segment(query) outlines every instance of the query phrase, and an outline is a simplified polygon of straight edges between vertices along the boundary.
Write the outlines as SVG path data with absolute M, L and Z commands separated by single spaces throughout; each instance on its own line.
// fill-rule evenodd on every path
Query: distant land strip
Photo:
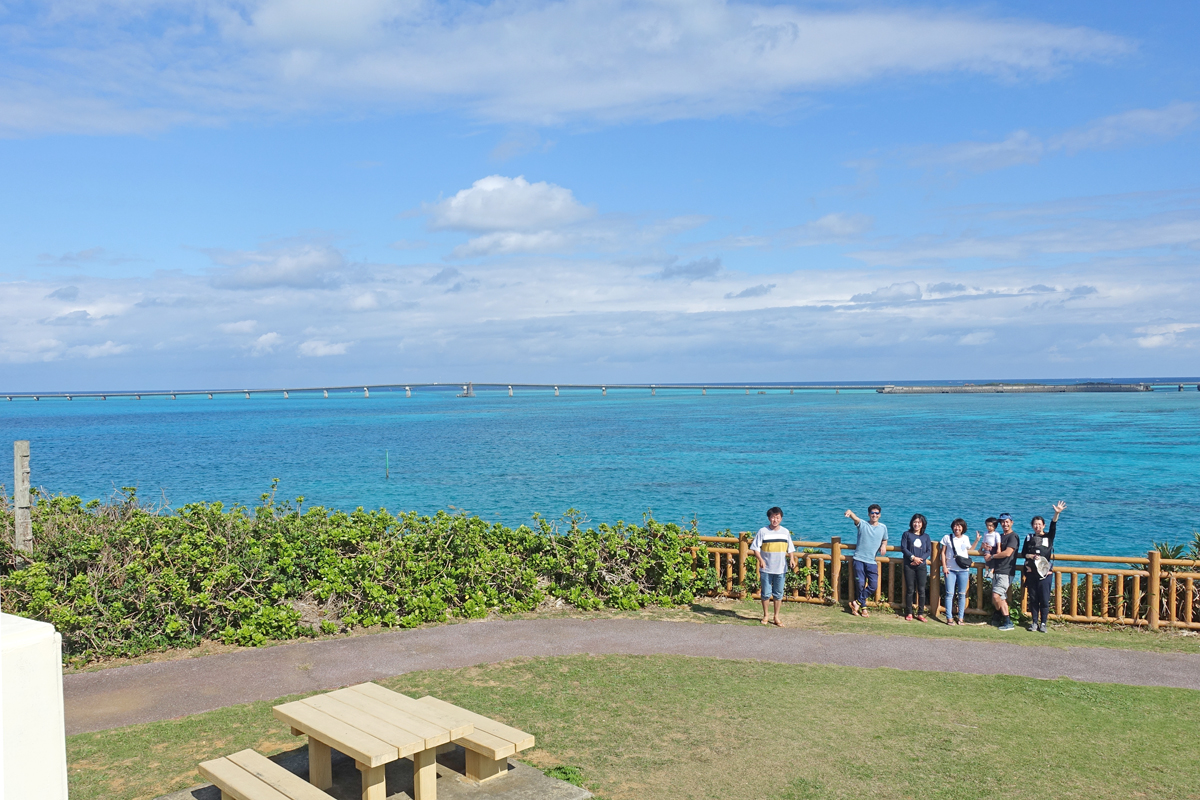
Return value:
M 1151 392 L 1157 389 L 1190 390 L 1200 391 L 1200 378 L 1190 378 L 1159 382 L 1122 383 L 1098 381 L 1053 384 L 1032 382 L 1020 383 L 999 382 L 938 384 L 836 384 L 814 383 L 780 384 L 729 384 L 725 383 L 693 384 L 593 384 L 473 383 L 410 383 L 288 388 L 84 391 L 80 392 L 11 392 L 4 395 L 6 400 L 78 399 L 141 398 L 168 398 L 203 396 L 213 400 L 216 396 L 243 395 L 248 399 L 253 395 L 306 395 L 319 394 L 323 396 L 353 394 L 368 398 L 371 392 L 404 392 L 408 397 L 415 390 L 453 391 L 462 387 L 458 397 L 475 397 L 475 390 L 506 391 L 512 397 L 516 390 L 553 391 L 557 397 L 562 390 L 593 390 L 606 394 L 608 390 L 676 391 L 743 391 L 747 394 L 753 391 L 759 394 L 802 391 L 872 391 L 883 394 L 958 394 L 1120 392 Z

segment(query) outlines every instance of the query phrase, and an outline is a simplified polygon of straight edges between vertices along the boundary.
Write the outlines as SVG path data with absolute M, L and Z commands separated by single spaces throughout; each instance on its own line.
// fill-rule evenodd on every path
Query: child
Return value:
M 788 562 L 794 570 L 798 571 L 799 565 L 790 531 L 781 525 L 783 513 L 779 507 L 772 507 L 767 511 L 768 525 L 757 532 L 750 545 L 750 550 L 759 563 L 763 616 L 760 624 L 768 625 L 768 606 L 773 599 L 774 619 L 769 622 L 778 627 L 784 627 L 779 616 L 784 591 Z
M 998 550 L 1002 538 L 997 530 L 998 518 L 989 516 L 985 522 L 987 533 L 983 535 L 981 551 L 985 564 L 985 575 L 988 580 L 993 580 L 993 570 L 990 564 L 991 558 Z M 976 530 L 977 537 L 980 531 Z

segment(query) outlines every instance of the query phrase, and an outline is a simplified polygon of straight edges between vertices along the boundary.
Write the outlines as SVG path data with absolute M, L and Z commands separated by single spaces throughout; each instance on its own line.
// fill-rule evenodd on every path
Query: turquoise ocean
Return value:
M 772 391 L 746 395 L 742 391 L 636 390 L 523 391 L 479 391 L 475 398 L 459 398 L 449 389 L 402 392 L 312 394 L 199 397 L 17 400 L 0 404 L 0 427 L 6 440 L 31 440 L 33 484 L 49 492 L 105 499 L 124 486 L 137 486 L 140 498 L 176 507 L 195 501 L 254 504 L 278 477 L 278 500 L 304 496 L 304 506 L 386 508 L 391 512 L 461 510 L 510 525 L 528 522 L 535 511 L 552 520 L 575 507 L 592 522 L 641 521 L 646 513 L 665 523 L 696 520 L 702 534 L 758 529 L 770 505 L 782 506 L 786 524 L 799 539 L 855 538 L 843 510 L 879 502 L 896 541 L 913 512 L 924 513 L 939 536 L 958 515 L 980 531 L 987 516 L 1010 511 L 1024 533 L 1033 514 L 1050 515 L 1051 502 L 1068 502 L 1060 533 L 1060 552 L 1143 556 L 1154 540 L 1189 541 L 1200 526 L 1200 392 L 1113 394 L 880 395 L 872 391 Z

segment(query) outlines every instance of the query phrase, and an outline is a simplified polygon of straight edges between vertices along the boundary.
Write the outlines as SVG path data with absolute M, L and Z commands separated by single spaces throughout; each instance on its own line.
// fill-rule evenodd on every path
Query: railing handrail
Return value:
M 1149 565 L 1149 558 L 1142 556 L 1110 556 L 1071 554 L 1055 554 L 1055 563 L 1070 562 L 1079 563 Z M 741 537 L 729 536 L 697 536 L 701 542 L 730 543 L 736 546 Z M 1195 567 L 1200 568 L 1200 560 L 1188 559 L 1164 559 L 1159 562 L 1163 565 Z M 793 540 L 793 545 L 797 547 L 816 547 L 830 549 L 833 543 L 829 541 L 821 542 Z M 842 543 L 841 550 L 856 550 L 856 544 Z M 887 552 L 900 552 L 900 547 L 888 544 Z M 982 552 L 973 548 L 968 553 L 973 556 L 982 556 Z M 741 536 L 753 537 L 750 532 L 743 532 Z

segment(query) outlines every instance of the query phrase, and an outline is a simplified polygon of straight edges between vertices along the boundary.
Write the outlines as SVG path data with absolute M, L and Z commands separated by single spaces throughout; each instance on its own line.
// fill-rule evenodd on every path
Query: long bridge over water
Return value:
M 763 394 L 822 391 L 851 392 L 871 391 L 883 394 L 962 394 L 1109 393 L 1148 392 L 1157 390 L 1200 391 L 1200 377 L 1166 381 L 1148 381 L 1129 383 L 1092 381 L 1072 383 L 1000 382 L 927 384 L 923 383 L 887 384 L 845 383 L 746 384 L 712 383 L 667 384 L 601 383 L 411 383 L 231 389 L 131 390 L 64 392 L 11 392 L 4 395 L 7 401 L 26 400 L 125 399 L 197 397 L 243 396 L 248 399 L 255 395 L 289 398 L 293 395 L 318 395 L 325 397 L 351 394 L 369 398 L 372 392 L 392 393 L 402 391 L 410 398 L 415 391 L 460 391 L 457 396 L 474 397 L 475 390 L 505 392 L 511 397 L 520 391 L 553 391 L 556 397 L 562 392 L 598 391 L 604 396 L 609 391 L 643 391 L 655 395 L 659 391 L 739 392 Z

